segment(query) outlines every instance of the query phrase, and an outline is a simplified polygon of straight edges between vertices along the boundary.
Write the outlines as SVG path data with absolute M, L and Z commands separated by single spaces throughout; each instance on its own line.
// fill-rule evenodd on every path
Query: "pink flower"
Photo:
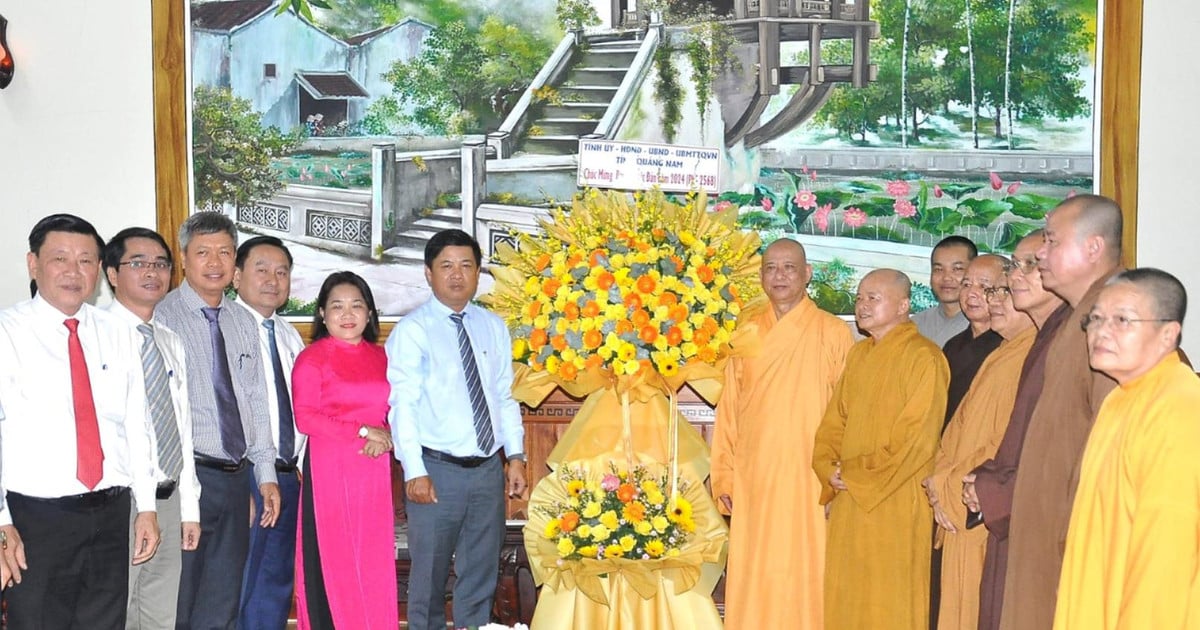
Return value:
M 851 228 L 855 228 L 862 227 L 867 222 L 867 216 L 865 212 L 860 209 L 854 207 L 850 207 L 844 212 L 842 218 L 845 225 Z
M 1007 194 L 1012 195 L 1016 193 L 1021 186 L 1021 182 L 1019 180 L 1018 182 L 1014 182 L 1010 184 L 1007 188 Z
M 1072 198 L 1077 195 L 1075 190 L 1070 190 L 1066 197 L 1068 199 Z
M 764 197 L 761 201 L 761 206 L 764 212 L 771 212 L 773 209 L 773 203 L 772 199 L 768 197 Z
M 832 210 L 832 205 L 830 202 L 819 207 L 813 216 L 814 225 L 823 232 L 827 231 L 829 224 L 829 216 Z
M 915 205 L 907 199 L 902 198 L 895 200 L 893 208 L 895 214 L 903 218 L 912 218 L 917 212 Z
M 910 194 L 911 188 L 908 182 L 903 180 L 893 180 L 887 182 L 886 187 L 887 194 L 897 197 L 903 197 Z
M 794 201 L 796 206 L 801 209 L 810 209 L 816 206 L 817 202 L 817 198 L 813 192 L 808 190 L 800 190 L 795 193 Z
M 944 194 L 940 186 L 935 184 L 933 188 L 933 191 L 935 198 L 942 198 Z
M 811 181 L 815 182 L 817 178 L 817 172 L 816 170 L 812 170 L 809 174 L 810 181 Z
M 804 173 L 808 173 L 809 171 L 807 165 L 803 165 L 802 168 L 802 172 Z
M 610 474 L 605 474 L 601 482 L 601 487 L 604 491 L 609 492 L 617 490 L 620 485 L 620 479 L 616 475 Z
M 1003 182 L 999 175 L 994 172 L 990 172 L 989 176 L 991 188 L 998 191 L 1003 186 Z
M 733 203 L 727 200 L 722 200 L 715 204 L 714 208 L 714 212 L 721 212 L 733 207 Z

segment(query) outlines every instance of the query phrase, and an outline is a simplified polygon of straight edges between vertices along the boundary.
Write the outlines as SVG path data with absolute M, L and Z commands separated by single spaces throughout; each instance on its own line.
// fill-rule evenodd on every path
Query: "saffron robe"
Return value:
M 725 627 L 753 629 L 771 627 L 785 620 L 789 628 L 819 630 L 824 627 L 822 592 L 826 530 L 825 513 L 819 502 L 820 484 L 809 466 L 816 432 L 854 340 L 846 323 L 805 299 L 780 319 L 770 307 L 751 322 L 757 329 L 761 351 L 757 356 L 731 359 L 726 365 L 724 390 L 718 405 L 712 452 L 712 492 L 723 512 L 720 495 L 729 495 L 733 503 L 725 601 Z
M 986 528 L 965 529 L 967 509 L 962 502 L 962 478 L 985 460 L 995 454 L 1010 420 L 1024 361 L 1034 341 L 1037 330 L 1032 325 L 1009 340 L 1003 340 L 984 362 L 944 434 L 935 460 L 932 486 L 936 492 L 941 506 L 957 529 L 954 534 L 938 527 L 937 537 L 942 543 L 941 593 L 938 623 L 938 630 L 975 630 L 978 622 L 980 584 L 988 535 Z
M 1047 359 L 1044 389 L 1031 418 L 1015 479 L 1009 535 L 1009 555 L 1005 583 L 1005 598 L 1009 603 L 1001 612 L 1001 630 L 1048 630 L 1052 627 L 1057 588 L 1080 459 L 1094 419 L 1103 399 L 1117 385 L 1110 377 L 1090 369 L 1085 333 L 1075 320 L 1062 326 L 1051 345 Z M 1075 307 L 1075 314 L 1090 313 L 1106 281 L 1106 277 L 1095 282 Z
M 1104 400 L 1087 443 L 1068 534 L 1054 626 L 1055 630 L 1175 629 L 1200 628 L 1200 459 L 1195 452 L 1200 440 L 1200 380 L 1173 352 L 1148 372 L 1120 386 Z
M 929 571 L 932 535 L 932 515 L 921 483 L 931 472 L 945 409 L 950 370 L 940 349 L 919 333 L 910 321 L 897 326 L 879 340 L 862 339 L 850 351 L 845 369 L 817 433 L 812 465 L 822 485 L 821 503 L 830 507 L 824 590 L 826 629 L 854 629 L 927 630 L 929 622 Z M 839 464 L 847 491 L 835 491 L 828 481 Z
M 1074 312 L 1069 305 L 1063 304 L 1048 317 L 1039 330 L 1023 364 L 1012 414 L 1003 438 L 995 455 L 975 469 L 976 479 L 975 487 L 988 535 L 983 571 L 980 586 L 979 615 L 979 630 L 998 630 L 1004 595 L 1004 579 L 1007 565 L 1008 525 L 1011 512 L 1013 486 L 1028 424 L 1041 393 L 1045 377 L 1046 359 L 1050 345 L 1060 327 L 1070 320 Z

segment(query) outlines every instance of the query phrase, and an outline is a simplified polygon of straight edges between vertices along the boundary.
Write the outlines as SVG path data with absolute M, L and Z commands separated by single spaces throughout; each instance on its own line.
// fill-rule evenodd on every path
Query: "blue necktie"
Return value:
M 223 451 L 237 463 L 245 455 L 247 447 L 236 396 L 233 387 L 224 338 L 219 326 L 220 307 L 203 307 L 202 311 L 209 324 L 212 349 L 212 378 L 216 399 L 220 437 Z
M 457 326 L 458 344 L 472 408 L 477 444 L 484 454 L 490 454 L 494 445 L 494 436 L 490 416 L 481 382 L 470 339 L 464 326 L 463 313 L 453 313 L 449 316 Z
M 275 323 L 273 319 L 264 319 L 262 324 L 268 331 L 269 348 L 274 376 L 274 387 L 277 401 L 279 428 L 278 457 L 289 464 L 293 462 L 295 439 L 293 421 L 293 414 L 281 359 L 278 351 L 275 328 Z
M 182 470 L 182 454 L 180 436 L 169 388 L 167 371 L 153 335 L 153 329 L 151 325 L 144 323 L 136 327 L 145 339 L 141 351 L 147 397 L 158 448 L 159 465 L 162 472 L 171 480 L 178 481 Z

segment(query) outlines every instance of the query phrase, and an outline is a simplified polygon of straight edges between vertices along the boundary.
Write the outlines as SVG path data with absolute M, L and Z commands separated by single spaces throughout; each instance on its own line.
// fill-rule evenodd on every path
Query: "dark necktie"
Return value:
M 182 467 L 182 454 L 179 430 L 169 389 L 168 374 L 160 352 L 153 335 L 153 329 L 151 325 L 144 323 L 137 326 L 138 331 L 143 335 L 144 341 L 141 351 L 148 405 L 150 409 L 158 450 L 159 468 L 171 480 L 179 480 Z
M 464 326 L 463 313 L 451 313 L 450 318 L 456 323 L 458 338 L 458 345 L 471 404 L 477 443 L 483 453 L 490 454 L 494 444 L 494 436 L 490 416 L 481 382 L 470 339 Z
M 292 463 L 294 456 L 294 444 L 295 440 L 292 409 L 283 367 L 276 340 L 275 323 L 273 319 L 264 319 L 262 324 L 268 331 L 269 348 L 274 377 L 274 386 L 278 409 L 279 429 L 278 458 L 288 463 Z
M 216 399 L 220 437 L 223 449 L 235 462 L 241 460 L 246 452 L 246 442 L 237 401 L 234 391 L 224 338 L 219 326 L 220 307 L 203 307 L 202 311 L 209 324 L 212 352 L 212 378 Z
M 85 356 L 77 330 L 79 322 L 75 317 L 65 320 L 64 324 L 69 331 L 68 342 L 68 349 L 77 444 L 77 479 L 89 489 L 94 489 L 102 478 L 104 457 L 100 439 L 97 416 Z

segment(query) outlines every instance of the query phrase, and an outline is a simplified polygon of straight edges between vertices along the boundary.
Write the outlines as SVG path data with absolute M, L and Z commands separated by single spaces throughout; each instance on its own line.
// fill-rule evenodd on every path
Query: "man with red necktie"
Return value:
M 0 514 L 0 551 L 12 573 L 12 584 L 5 592 L 9 630 L 56 628 L 120 629 L 125 627 L 129 565 L 129 520 L 132 500 L 137 507 L 132 565 L 152 558 L 161 539 L 156 516 L 156 486 L 143 374 L 134 333 L 110 314 L 85 303 L 96 290 L 103 241 L 90 223 L 71 214 L 57 214 L 42 219 L 30 232 L 27 265 L 36 290 L 32 298 L 0 312 L 0 394 L 5 414 L 0 430 L 3 443 L 5 509 Z

